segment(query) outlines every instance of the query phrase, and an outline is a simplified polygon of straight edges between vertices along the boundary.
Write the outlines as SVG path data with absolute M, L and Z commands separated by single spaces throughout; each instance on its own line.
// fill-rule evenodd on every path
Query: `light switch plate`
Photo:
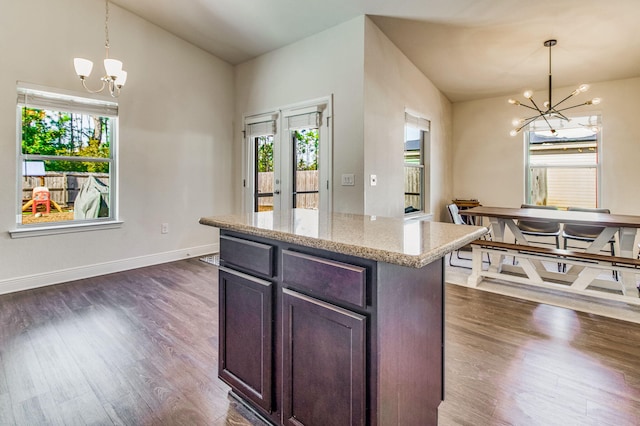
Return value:
M 341 181 L 342 186 L 354 186 L 355 184 L 355 178 L 354 174 L 342 174 Z

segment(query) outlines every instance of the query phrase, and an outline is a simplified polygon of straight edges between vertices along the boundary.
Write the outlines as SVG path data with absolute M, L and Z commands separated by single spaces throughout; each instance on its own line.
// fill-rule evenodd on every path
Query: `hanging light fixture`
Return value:
M 518 119 L 514 119 L 512 124 L 517 127 L 510 132 L 511 136 L 515 136 L 524 128 L 536 120 L 541 119 L 545 121 L 553 135 L 557 132 L 554 126 L 550 123 L 549 118 L 555 117 L 566 121 L 570 120 L 562 113 L 566 110 L 586 105 L 597 105 L 602 101 L 598 98 L 594 98 L 583 103 L 567 107 L 559 108 L 564 102 L 573 97 L 588 90 L 589 86 L 585 84 L 581 85 L 569 95 L 560 101 L 554 104 L 552 100 L 552 83 L 551 60 L 551 48 L 557 44 L 557 40 L 551 39 L 544 42 L 544 46 L 549 48 L 549 63 L 548 86 L 548 101 L 544 102 L 543 106 L 544 110 L 539 107 L 533 99 L 533 92 L 530 90 L 526 90 L 523 95 L 530 101 L 533 106 L 524 104 L 517 100 L 509 98 L 508 102 L 513 105 L 518 105 L 535 111 L 535 115 L 526 118 Z
M 127 72 L 122 69 L 122 62 L 116 59 L 109 58 L 109 32 L 108 28 L 109 12 L 109 1 L 105 0 L 105 47 L 106 51 L 104 60 L 105 76 L 101 78 L 102 86 L 97 90 L 92 90 L 87 87 L 86 82 L 86 78 L 90 76 L 93 66 L 93 62 L 87 59 L 81 58 L 74 58 L 74 65 L 76 73 L 80 78 L 83 86 L 89 93 L 97 93 L 101 92 L 107 87 L 112 98 L 119 96 L 121 88 L 124 86 L 127 78 Z

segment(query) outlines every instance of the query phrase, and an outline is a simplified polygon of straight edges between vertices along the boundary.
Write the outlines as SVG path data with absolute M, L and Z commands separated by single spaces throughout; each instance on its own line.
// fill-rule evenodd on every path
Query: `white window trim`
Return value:
M 119 219 L 118 198 L 118 147 L 119 143 L 118 108 L 117 102 L 91 95 L 80 94 L 70 91 L 22 82 L 17 82 L 16 124 L 16 209 L 22 204 L 22 186 L 18 177 L 22 167 L 22 162 L 32 156 L 22 154 L 22 143 L 21 136 L 22 120 L 21 107 L 26 104 L 42 108 L 64 109 L 69 112 L 94 113 L 114 119 L 116 124 L 112 132 L 111 156 L 109 160 L 110 168 L 110 217 L 77 221 L 66 221 L 26 225 L 15 223 L 16 228 L 7 231 L 12 239 L 29 237 L 33 237 L 99 230 L 120 228 L 124 222 Z M 88 110 L 77 107 L 79 101 L 90 106 Z M 30 94 L 38 100 L 32 105 L 28 99 Z
M 597 163 L 594 165 L 537 165 L 532 167 L 542 168 L 556 168 L 577 169 L 584 168 L 596 170 L 597 189 L 596 192 L 596 207 L 602 206 L 602 175 L 603 153 L 602 128 L 602 114 L 599 112 L 588 112 L 590 113 L 568 115 L 569 120 L 579 117 L 591 116 L 596 117 L 596 125 L 600 127 L 600 131 L 596 134 L 597 154 Z M 529 204 L 532 202 L 531 197 L 531 187 L 530 176 L 531 162 L 530 158 L 531 154 L 530 145 L 530 132 L 535 130 L 532 130 L 530 125 L 523 134 L 525 165 L 524 170 L 525 174 L 524 185 L 524 203 Z
M 244 195 L 242 198 L 242 210 L 248 213 L 253 211 L 254 196 L 253 189 L 253 183 L 256 179 L 253 161 L 256 154 L 253 142 L 253 137 L 263 136 L 273 134 L 274 138 L 279 137 L 280 126 L 278 125 L 280 113 L 276 110 L 271 110 L 267 112 L 254 114 L 244 115 L 243 120 L 244 124 L 242 133 L 243 133 L 242 153 L 243 157 L 242 167 L 243 183 L 242 188 Z M 251 126 L 259 123 L 272 123 L 272 132 L 261 132 L 253 133 L 251 129 L 256 129 L 263 130 L 256 126 Z
M 8 231 L 12 239 L 31 237 L 36 237 L 90 231 L 96 231 L 100 230 L 120 228 L 124 223 L 123 221 L 115 220 L 110 220 L 99 223 L 93 222 L 88 222 L 69 224 L 62 222 L 57 222 L 63 225 L 49 226 L 44 226 L 32 225 L 28 228 L 20 228 Z
M 405 107 L 405 122 L 403 127 L 406 136 L 406 126 L 409 125 L 421 131 L 421 156 L 420 165 L 407 164 L 403 162 L 403 173 L 404 167 L 408 166 L 422 169 L 421 196 L 421 203 L 420 210 L 408 213 L 404 213 L 404 218 L 408 220 L 412 219 L 427 218 L 428 221 L 434 217 L 431 211 L 431 183 L 431 167 L 427 167 L 427 158 L 430 162 L 431 156 L 431 131 L 430 127 L 431 121 L 425 118 L 419 114 Z

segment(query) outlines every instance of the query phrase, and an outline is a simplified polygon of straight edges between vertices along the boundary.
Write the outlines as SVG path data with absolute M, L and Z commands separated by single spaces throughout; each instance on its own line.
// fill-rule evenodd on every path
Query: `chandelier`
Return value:
M 83 87 L 90 93 L 97 93 L 101 92 L 108 87 L 109 94 L 113 97 L 119 96 L 121 88 L 124 86 L 127 78 L 127 72 L 122 69 L 122 62 L 116 59 L 109 58 L 109 32 L 108 28 L 109 12 L 109 1 L 105 0 L 105 47 L 106 51 L 104 60 L 105 76 L 101 78 L 102 86 L 96 90 L 91 90 L 86 84 L 86 78 L 90 76 L 93 66 L 93 62 L 87 59 L 81 58 L 74 58 L 74 64 L 75 70 L 82 83 Z
M 527 118 L 515 119 L 512 123 L 516 128 L 510 132 L 511 136 L 515 136 L 524 128 L 533 122 L 540 119 L 544 120 L 549 128 L 552 134 L 556 134 L 556 130 L 549 120 L 551 118 L 558 118 L 565 121 L 570 121 L 563 113 L 564 111 L 586 105 L 598 105 L 601 101 L 598 97 L 579 104 L 571 106 L 559 108 L 564 102 L 573 97 L 588 90 L 590 86 L 582 84 L 570 94 L 560 101 L 554 104 L 552 100 L 552 83 L 551 60 L 551 48 L 557 44 L 557 40 L 551 39 L 544 42 L 544 46 L 549 48 L 549 63 L 548 86 L 548 101 L 545 101 L 542 110 L 533 99 L 533 93 L 530 89 L 524 92 L 523 96 L 529 100 L 533 106 L 522 103 L 514 99 L 509 99 L 508 102 L 513 105 L 518 105 L 535 111 L 535 114 Z

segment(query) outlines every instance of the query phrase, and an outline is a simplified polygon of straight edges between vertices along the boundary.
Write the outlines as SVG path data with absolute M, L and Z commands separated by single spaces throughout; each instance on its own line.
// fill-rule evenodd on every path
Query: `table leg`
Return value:
M 489 218 L 491 224 L 492 236 L 494 241 L 504 242 L 505 220 L 493 217 Z M 504 255 L 492 253 L 490 255 L 490 261 L 489 270 L 493 272 L 500 272 L 503 259 Z
M 637 230 L 636 228 L 631 228 L 621 227 L 619 230 L 619 236 L 620 256 L 625 257 L 633 257 L 633 251 Z M 631 271 L 624 271 L 621 273 L 622 277 L 623 291 L 626 296 L 634 297 L 638 297 L 638 289 L 635 276 L 635 272 Z
M 588 253 L 599 253 L 609 242 L 613 237 L 618 230 L 618 228 L 612 227 L 606 227 L 596 239 L 584 250 Z M 573 266 L 570 272 L 576 275 L 580 275 L 584 268 L 583 266 Z
M 517 243 L 523 245 L 529 245 L 529 242 L 513 220 L 507 221 L 507 225 L 513 234 Z M 531 260 L 532 265 L 540 271 L 545 271 L 544 266 L 541 261 L 535 260 Z
M 467 284 L 472 287 L 476 287 L 482 280 L 481 272 L 482 270 L 482 251 L 474 245 L 472 245 L 472 272 L 468 279 Z

